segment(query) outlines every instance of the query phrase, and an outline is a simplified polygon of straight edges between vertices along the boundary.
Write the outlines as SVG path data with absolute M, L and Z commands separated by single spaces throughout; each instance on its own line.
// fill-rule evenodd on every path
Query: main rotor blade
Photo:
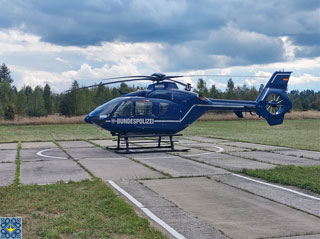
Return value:
M 171 81 L 184 86 L 186 87 L 188 85 L 179 81 L 173 80 L 170 78 L 165 80 L 170 81 Z
M 99 85 L 106 85 L 120 83 L 132 81 L 154 81 L 154 79 L 128 79 L 126 80 L 122 80 L 110 82 L 101 83 L 87 86 L 77 88 L 76 90 L 89 88 L 101 86 Z M 68 90 L 67 92 L 68 92 L 72 90 Z
M 258 78 L 268 78 L 271 76 L 260 76 L 244 75 L 225 75 L 213 74 L 210 74 L 206 75 L 185 75 L 181 77 L 203 77 L 207 76 L 212 77 L 243 77 Z
M 164 80 L 174 78 L 180 78 L 185 76 L 179 76 L 181 75 L 177 76 L 166 76 L 162 79 Z
M 130 76 L 116 77 L 101 79 L 104 80 L 110 80 L 119 79 L 134 78 L 155 78 L 151 76 L 144 76 L 140 75 L 142 76 Z

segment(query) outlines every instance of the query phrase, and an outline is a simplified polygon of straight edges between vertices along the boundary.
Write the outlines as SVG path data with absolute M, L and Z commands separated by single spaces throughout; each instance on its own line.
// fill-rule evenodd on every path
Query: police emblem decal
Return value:
M 21 239 L 22 237 L 22 218 L 20 217 L 0 217 L 0 237 L 1 239 L 4 238 L 9 239 L 13 238 L 16 239 Z

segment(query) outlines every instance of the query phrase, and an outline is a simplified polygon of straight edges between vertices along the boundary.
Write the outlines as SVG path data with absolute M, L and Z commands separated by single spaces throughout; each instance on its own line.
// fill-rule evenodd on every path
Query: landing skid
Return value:
M 189 150 L 188 148 L 179 149 L 175 149 L 174 144 L 175 141 L 173 139 L 174 136 L 182 136 L 182 134 L 150 134 L 146 135 L 132 134 L 112 134 L 117 137 L 117 148 L 109 148 L 118 153 L 122 154 L 145 153 L 170 152 L 185 152 Z M 156 144 L 156 146 L 136 146 L 130 147 L 130 144 L 142 144 L 146 144 L 150 144 L 148 143 Z M 125 148 L 121 148 L 121 142 L 125 142 Z M 168 137 L 170 141 L 166 140 L 163 140 L 164 137 Z M 136 140 L 133 141 L 128 140 L 132 138 Z M 165 143 L 166 145 L 161 144 Z

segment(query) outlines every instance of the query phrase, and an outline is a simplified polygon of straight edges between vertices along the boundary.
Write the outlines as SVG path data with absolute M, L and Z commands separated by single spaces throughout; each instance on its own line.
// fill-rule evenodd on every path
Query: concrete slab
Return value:
M 255 150 L 265 151 L 278 150 L 282 150 L 287 149 L 289 148 L 274 146 L 266 145 L 250 143 L 240 142 L 221 142 L 223 143 L 218 143 L 222 145 L 227 145 L 237 147 L 250 149 Z
M 15 162 L 17 154 L 17 150 L 0 150 L 0 163 L 7 162 Z
M 291 156 L 277 154 L 269 152 L 254 151 L 252 152 L 230 152 L 229 154 L 240 157 L 252 159 L 257 160 L 262 162 L 266 162 L 274 164 L 289 165 L 320 165 L 320 161 L 312 160 L 304 158 L 300 158 Z
M 57 148 L 57 145 L 52 142 L 23 142 L 22 145 L 22 149 L 42 149 L 46 148 L 44 149 L 53 148 Z
M 168 153 L 171 155 L 175 155 L 179 156 L 184 157 L 187 155 L 191 155 L 198 154 L 208 153 L 208 151 L 203 150 L 195 148 L 189 148 L 190 150 L 186 152 L 172 152 Z M 182 147 L 181 145 L 180 147 Z
M 214 138 L 207 137 L 197 136 L 192 136 L 188 137 L 189 139 L 202 142 L 211 143 L 215 144 L 223 142 L 228 142 L 229 140 Z
M 301 150 L 289 149 L 291 150 L 284 150 L 274 151 L 272 152 L 277 153 L 290 156 L 300 157 L 312 159 L 316 160 L 320 160 L 320 152 L 313 151 Z
M 221 145 L 217 144 L 216 146 L 221 147 L 219 148 L 223 148 L 223 149 L 222 153 L 229 152 L 237 152 L 250 151 L 250 149 L 243 148 L 230 146 L 225 145 Z M 206 149 L 209 151 L 216 151 L 211 149 L 211 148 Z
M 193 215 L 179 208 L 174 204 L 148 188 L 142 184 L 136 181 L 115 181 L 118 185 L 140 202 L 147 208 L 152 211 L 155 215 L 164 221 L 181 234 L 186 238 L 191 239 L 225 239 L 228 238 L 220 232 L 216 230 L 208 224 L 201 221 Z M 168 234 L 169 239 L 173 237 Z M 159 228 L 160 230 L 163 228 Z
M 275 165 L 270 164 L 242 158 L 237 157 L 219 153 L 211 152 L 212 153 L 208 152 L 207 153 L 197 154 L 191 155 L 193 154 L 186 155 L 184 156 L 191 159 L 206 163 L 215 166 L 234 171 L 239 171 L 245 168 L 252 169 L 268 169 L 276 167 Z
M 181 145 L 190 144 L 197 143 L 197 141 L 189 139 L 190 138 L 184 138 L 176 137 L 178 138 L 174 138 L 177 142 L 175 143 Z
M 58 144 L 63 148 L 76 148 L 91 147 L 95 147 L 94 145 L 89 143 L 85 141 L 59 141 Z
M 117 142 L 113 140 L 89 140 L 93 143 L 99 145 L 103 147 L 115 147 L 117 146 Z
M 45 161 L 23 162 L 21 164 L 21 169 L 20 182 L 23 184 L 46 184 L 55 183 L 61 181 L 65 182 L 72 181 L 80 181 L 86 179 L 91 179 L 90 175 L 80 167 L 77 163 L 72 160 L 57 160 L 55 161 Z
M 274 187 L 265 184 L 257 183 L 260 182 L 264 182 L 260 179 L 254 179 L 257 181 L 252 181 L 246 178 L 251 178 L 246 176 L 245 178 L 232 174 L 227 175 L 219 175 L 212 176 L 212 179 L 243 190 L 265 198 L 267 198 L 285 205 L 287 205 L 305 212 L 307 212 L 313 215 L 320 217 L 320 195 L 313 193 L 304 191 L 300 189 L 294 187 L 279 185 L 278 186 L 290 189 L 297 192 L 287 191 L 283 189 Z M 319 200 L 302 195 L 296 193 L 303 193 L 319 199 Z M 272 183 L 273 186 L 277 184 Z
M 40 149 L 22 149 L 20 152 L 20 161 L 24 162 L 35 161 L 59 161 L 68 159 L 68 155 L 65 154 L 61 149 L 57 148 L 46 149 L 42 149 L 38 148 Z
M 168 155 L 163 157 L 145 157 L 147 156 L 139 157 L 134 157 L 134 159 L 147 165 L 157 170 L 168 174 L 174 177 L 189 176 L 198 176 L 218 174 L 230 173 L 222 169 L 200 163 L 185 159 L 175 156 Z
M 0 150 L 6 150 L 13 149 L 17 149 L 17 143 L 0 143 Z
M 14 163 L 0 163 L 0 186 L 4 186 L 12 184 L 14 182 L 16 170 L 16 164 Z
M 283 237 L 271 238 L 274 239 L 318 239 L 320 238 L 320 234 L 315 235 L 315 234 L 313 235 L 307 235 L 299 236 L 287 237 Z
M 179 207 L 195 215 L 200 219 L 208 223 L 218 230 L 220 230 L 228 237 L 241 239 L 279 237 L 309 234 L 320 234 L 320 220 L 319 218 L 266 199 L 251 194 L 218 182 L 205 178 L 180 178 L 178 179 L 144 180 L 143 184 L 166 198 L 174 203 Z
M 237 147 L 235 147 L 224 145 L 220 145 L 209 143 L 198 142 L 194 143 L 189 143 L 184 145 L 191 148 L 193 148 L 202 149 L 207 151 L 216 152 L 237 152 L 248 151 L 249 149 Z
M 159 173 L 129 159 L 125 158 L 108 159 L 96 158 L 87 158 L 85 159 L 80 159 L 79 162 L 91 172 L 96 176 L 104 180 L 123 180 L 135 179 L 157 178 L 161 178 L 165 176 Z
M 97 147 L 84 147 L 82 148 L 65 148 L 65 149 L 69 155 L 70 154 L 74 159 L 91 158 L 121 158 L 122 156 L 113 152 Z

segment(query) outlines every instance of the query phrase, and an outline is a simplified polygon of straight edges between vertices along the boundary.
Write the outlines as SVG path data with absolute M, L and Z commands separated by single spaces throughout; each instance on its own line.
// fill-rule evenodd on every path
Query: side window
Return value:
M 135 109 L 135 113 L 137 116 L 144 115 L 152 115 L 152 102 L 146 101 L 148 102 L 138 101 L 137 100 Z
M 133 102 L 129 101 L 125 101 L 127 102 L 122 102 L 116 111 L 115 110 L 114 117 L 128 116 L 131 116 L 133 111 Z
M 166 112 L 168 108 L 169 104 L 167 103 L 163 103 L 163 102 L 159 104 L 159 113 L 160 115 L 164 115 Z

